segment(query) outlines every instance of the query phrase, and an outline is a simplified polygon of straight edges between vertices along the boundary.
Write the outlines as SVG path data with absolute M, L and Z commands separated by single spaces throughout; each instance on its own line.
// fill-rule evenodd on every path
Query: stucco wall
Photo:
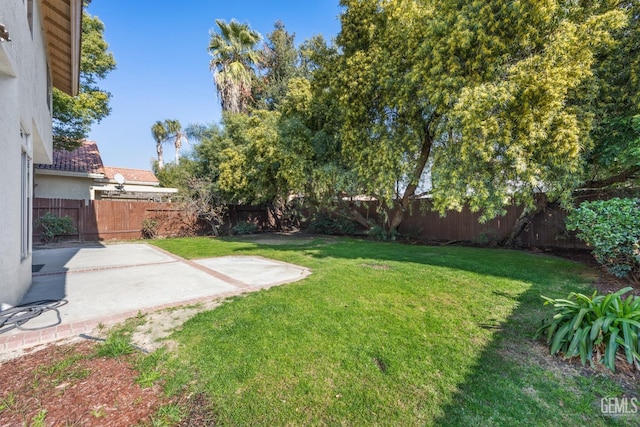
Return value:
M 90 200 L 90 187 L 96 184 L 94 178 L 73 177 L 49 175 L 39 175 L 36 170 L 35 181 L 34 196 L 40 198 L 67 199 L 78 200 L 83 199 L 87 201 Z
M 39 0 L 33 0 L 33 37 L 28 24 L 27 13 L 27 0 L 2 0 L 0 11 L 0 23 L 4 24 L 10 35 L 11 41 L 0 42 L 0 212 L 0 303 L 13 305 L 18 304 L 31 283 L 31 255 L 21 256 L 21 224 L 25 221 L 29 222 L 30 217 L 23 218 L 20 209 L 22 197 L 21 184 L 21 158 L 23 150 L 36 163 L 50 163 L 52 151 L 51 134 L 51 114 L 48 106 L 47 73 L 44 36 L 40 22 Z M 21 127 L 28 136 L 21 138 Z

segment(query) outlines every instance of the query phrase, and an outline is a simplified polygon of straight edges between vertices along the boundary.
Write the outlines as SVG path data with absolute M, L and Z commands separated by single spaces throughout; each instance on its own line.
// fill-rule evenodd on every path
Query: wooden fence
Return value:
M 59 199 L 50 199 L 34 198 L 33 215 L 34 222 L 48 212 L 60 217 L 67 216 L 71 218 L 77 233 L 63 237 L 67 239 L 85 241 L 137 239 L 143 237 L 143 224 L 145 219 L 158 219 L 158 234 L 170 236 L 175 235 L 185 235 L 189 229 L 193 227 L 194 221 L 171 203 L 162 203 L 131 201 L 93 200 L 95 201 Z M 40 229 L 34 226 L 34 242 L 40 241 Z
M 194 216 L 185 212 L 179 204 L 133 201 L 107 200 L 95 200 L 91 201 L 79 200 L 34 198 L 33 217 L 34 222 L 48 212 L 60 217 L 67 216 L 71 218 L 76 229 L 76 234 L 62 236 L 66 240 L 90 241 L 142 239 L 145 220 L 154 220 L 158 236 L 169 237 L 207 234 L 206 224 L 197 221 Z M 272 222 L 265 207 L 245 206 L 230 206 L 225 219 L 226 229 L 239 222 L 254 222 L 259 229 L 267 229 Z M 41 230 L 34 226 L 33 238 L 36 243 L 41 240 Z
M 474 213 L 465 207 L 461 212 L 449 211 L 445 217 L 441 217 L 438 212 L 433 212 L 431 202 L 427 200 L 417 200 L 413 205 L 405 219 L 398 229 L 401 234 L 434 241 L 456 241 L 486 244 L 503 240 L 509 233 L 522 211 L 522 207 L 513 205 L 508 207 L 505 215 L 488 221 L 484 223 L 479 222 L 480 213 Z M 568 212 L 557 205 L 548 205 L 544 212 L 536 216 L 532 222 L 528 224 L 517 240 L 517 246 L 524 247 L 557 248 L 586 249 L 587 245 L 572 233 L 566 230 L 565 222 Z M 367 214 L 371 215 L 372 210 L 370 207 Z
M 164 237 L 206 234 L 206 227 L 196 221 L 194 217 L 184 212 L 178 204 L 131 201 L 103 200 L 92 201 L 36 198 L 34 202 L 33 215 L 34 221 L 49 211 L 58 216 L 70 216 L 78 232 L 63 238 L 84 241 L 139 239 L 143 237 L 143 225 L 146 218 L 157 222 L 157 234 Z M 523 209 L 514 205 L 508 208 L 506 215 L 480 224 L 479 213 L 474 213 L 465 208 L 462 212 L 450 212 L 444 217 L 433 211 L 429 201 L 422 200 L 415 202 L 399 229 L 401 234 L 430 241 L 455 241 L 488 244 L 502 240 L 509 232 Z M 539 215 L 524 230 L 517 242 L 520 247 L 568 248 L 585 249 L 586 245 L 572 233 L 567 232 L 565 226 L 566 211 L 560 207 L 552 205 Z M 249 206 L 230 206 L 225 219 L 224 232 L 228 232 L 232 226 L 240 222 L 252 222 L 261 230 L 275 229 L 277 223 L 272 212 L 263 207 Z M 377 215 L 374 205 L 362 206 L 362 213 L 372 218 Z M 34 242 L 40 241 L 40 230 L 34 226 Z

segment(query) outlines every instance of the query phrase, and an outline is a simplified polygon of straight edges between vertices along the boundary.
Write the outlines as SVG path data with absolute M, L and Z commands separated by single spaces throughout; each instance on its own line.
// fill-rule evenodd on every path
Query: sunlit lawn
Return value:
M 587 376 L 548 357 L 543 346 L 531 338 L 549 308 L 543 307 L 540 294 L 564 298 L 570 291 L 588 291 L 591 276 L 581 265 L 556 258 L 514 251 L 453 247 L 415 246 L 350 239 L 300 239 L 284 245 L 253 244 L 246 240 L 194 239 L 155 240 L 156 245 L 187 258 L 245 254 L 263 256 L 309 267 L 314 273 L 305 280 L 230 299 L 219 308 L 196 316 L 172 337 L 179 342 L 178 356 L 193 382 L 191 391 L 204 391 L 211 400 L 219 425 L 458 425 L 462 426 L 519 425 L 590 425 L 633 424 L 638 418 L 611 419 L 601 416 L 600 399 L 605 396 L 622 396 L 623 390 L 605 375 Z

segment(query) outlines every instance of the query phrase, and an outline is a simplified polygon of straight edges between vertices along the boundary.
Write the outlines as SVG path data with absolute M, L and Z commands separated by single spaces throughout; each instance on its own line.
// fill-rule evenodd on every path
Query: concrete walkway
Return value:
M 68 302 L 58 307 L 60 322 L 57 326 L 58 314 L 53 310 L 46 312 L 24 324 L 22 328 L 30 331 L 15 329 L 0 334 L 0 353 L 21 350 L 34 346 L 90 332 L 100 324 L 107 325 L 115 324 L 141 312 L 145 313 L 164 308 L 218 299 L 300 280 L 311 273 L 306 268 L 259 257 L 247 256 L 235 256 L 204 259 L 193 261 L 186 260 L 152 246 L 144 244 L 117 244 L 34 250 L 33 255 L 34 274 L 32 284 L 21 304 L 43 300 L 64 300 Z

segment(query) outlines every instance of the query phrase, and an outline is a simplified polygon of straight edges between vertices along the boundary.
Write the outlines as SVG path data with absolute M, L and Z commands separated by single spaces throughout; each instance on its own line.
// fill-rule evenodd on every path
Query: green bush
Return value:
M 346 218 L 340 217 L 332 217 L 326 214 L 319 213 L 314 215 L 308 226 L 308 230 L 313 233 L 329 235 L 351 235 L 355 233 L 355 226 L 354 222 Z
M 566 221 L 568 231 L 579 230 L 577 236 L 593 248 L 593 255 L 599 263 L 606 267 L 609 272 L 618 277 L 627 277 L 636 282 L 640 280 L 640 199 L 625 199 L 615 198 L 604 201 L 583 202 L 579 207 L 570 214 Z
M 244 235 L 253 234 L 257 232 L 258 228 L 256 224 L 252 222 L 246 221 L 245 222 L 241 222 L 236 224 L 232 229 L 233 234 L 240 235 Z
M 546 332 L 547 340 L 551 354 L 561 353 L 567 358 L 579 356 L 583 365 L 588 361 L 592 364 L 601 360 L 610 370 L 615 371 L 616 355 L 622 349 L 628 363 L 640 368 L 640 345 L 638 338 L 640 331 L 640 297 L 629 296 L 625 300 L 621 296 L 634 289 L 628 287 L 611 294 L 598 296 L 596 291 L 591 297 L 578 293 L 570 293 L 567 299 L 553 299 L 542 296 L 546 305 L 550 304 L 554 306 L 554 317 L 537 330 L 537 336 Z
M 59 217 L 49 212 L 48 212 L 36 220 L 36 227 L 41 227 L 42 230 L 41 239 L 46 243 L 53 241 L 59 237 L 62 236 L 76 233 L 76 229 L 73 225 L 73 221 L 69 216 Z
M 373 225 L 367 232 L 368 235 L 373 238 L 380 241 L 395 241 L 399 234 L 397 230 L 393 230 L 389 231 L 378 225 Z

